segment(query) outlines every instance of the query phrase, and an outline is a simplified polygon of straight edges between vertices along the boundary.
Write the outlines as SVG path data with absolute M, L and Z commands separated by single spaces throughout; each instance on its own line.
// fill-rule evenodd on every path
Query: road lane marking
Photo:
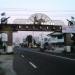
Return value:
M 24 56 L 25 55 L 21 54 L 21 57 L 24 58 Z
M 29 63 L 32 67 L 36 69 L 37 67 L 35 64 L 30 61 L 29 62 Z

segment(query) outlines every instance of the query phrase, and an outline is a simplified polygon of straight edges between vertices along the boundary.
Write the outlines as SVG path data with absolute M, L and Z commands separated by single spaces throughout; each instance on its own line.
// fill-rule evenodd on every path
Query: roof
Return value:
M 49 36 L 54 35 L 63 35 L 63 33 L 57 32 L 53 33 L 47 35 Z

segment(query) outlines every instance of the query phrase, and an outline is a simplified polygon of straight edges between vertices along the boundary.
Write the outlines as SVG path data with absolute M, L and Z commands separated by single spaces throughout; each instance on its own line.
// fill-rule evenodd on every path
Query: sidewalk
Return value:
M 57 53 L 61 53 L 65 50 L 48 50 L 51 52 Z
M 13 69 L 13 55 L 0 55 L 0 60 L 1 64 L 0 62 L 0 68 L 2 68 L 2 70 L 6 73 L 3 75 L 16 75 L 16 74 Z
M 65 57 L 73 59 L 75 59 L 75 53 L 70 53 L 72 52 L 68 53 L 63 51 L 65 50 L 46 50 L 45 52 L 49 54 L 53 54 L 59 56 Z
M 47 50 L 44 52 L 48 52 L 57 53 L 61 53 L 65 50 L 61 50 L 57 49 L 59 50 Z

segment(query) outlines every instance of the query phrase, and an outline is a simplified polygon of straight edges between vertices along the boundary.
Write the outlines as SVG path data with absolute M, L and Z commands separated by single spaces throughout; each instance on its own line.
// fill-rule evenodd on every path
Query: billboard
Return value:
M 62 33 L 75 33 L 75 26 L 62 26 Z

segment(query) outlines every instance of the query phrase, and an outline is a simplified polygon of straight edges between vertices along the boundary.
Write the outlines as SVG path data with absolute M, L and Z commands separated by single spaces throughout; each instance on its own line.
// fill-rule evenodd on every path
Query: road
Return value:
M 69 54 L 68 57 L 66 57 L 67 55 L 66 56 L 62 55 L 58 54 L 60 55 L 57 54 L 49 53 L 38 52 L 40 51 L 37 49 L 23 48 L 15 48 L 14 52 L 15 52 L 14 67 L 15 72 L 16 70 L 17 75 L 74 75 L 75 73 L 75 59 L 73 58 L 69 58 Z

